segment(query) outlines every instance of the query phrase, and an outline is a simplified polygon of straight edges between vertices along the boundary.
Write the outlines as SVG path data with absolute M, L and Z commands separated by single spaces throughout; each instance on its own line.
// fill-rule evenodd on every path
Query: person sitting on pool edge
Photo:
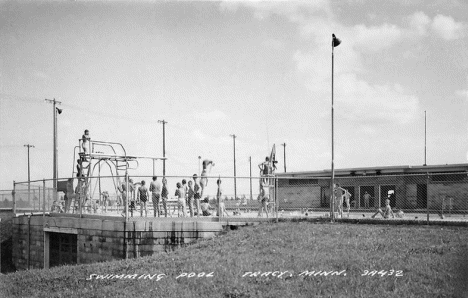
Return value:
M 390 200 L 388 199 L 386 199 L 385 202 L 386 206 L 385 207 L 385 211 L 382 211 L 382 210 L 380 207 L 377 211 L 371 218 L 376 218 L 374 217 L 378 214 L 383 215 L 381 216 L 385 219 L 388 219 L 390 216 L 391 214 L 392 218 L 395 218 L 395 216 L 391 208 L 390 204 Z
M 209 198 L 207 196 L 200 205 L 200 206 L 202 213 L 203 216 L 208 216 L 212 215 L 209 210 L 214 208 L 210 206 L 209 202 Z

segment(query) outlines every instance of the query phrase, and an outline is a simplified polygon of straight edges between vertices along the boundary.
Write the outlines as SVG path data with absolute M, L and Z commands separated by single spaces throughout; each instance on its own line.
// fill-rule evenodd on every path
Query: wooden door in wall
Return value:
M 54 233 L 50 233 L 49 244 L 49 267 L 61 266 L 66 264 L 70 265 L 77 264 L 77 235 L 75 234 Z

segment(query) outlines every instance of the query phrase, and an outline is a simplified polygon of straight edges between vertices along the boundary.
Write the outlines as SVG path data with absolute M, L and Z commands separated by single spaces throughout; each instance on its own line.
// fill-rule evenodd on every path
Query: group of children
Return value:
M 147 203 L 151 197 L 154 209 L 154 217 L 160 217 L 163 210 L 164 217 L 168 216 L 168 206 L 169 191 L 166 178 L 162 178 L 162 184 L 157 180 L 158 176 L 154 176 L 150 185 L 149 190 L 146 186 L 146 182 L 142 180 L 136 192 L 135 193 L 136 186 L 130 178 L 122 183 L 119 188 L 122 199 L 121 205 L 126 206 L 127 202 L 127 192 L 130 198 L 129 210 L 132 217 L 134 209 L 136 209 L 135 202 L 140 205 L 140 214 L 147 216 Z M 213 209 L 209 204 L 208 197 L 201 202 L 204 190 L 208 183 L 207 175 L 208 167 L 215 164 L 210 160 L 203 160 L 203 170 L 200 180 L 197 174 L 194 174 L 191 180 L 187 182 L 186 179 L 176 183 L 176 190 L 174 194 L 177 198 L 177 212 L 179 217 L 191 216 L 189 217 L 204 215 L 204 216 L 211 215 L 210 210 Z M 221 214 L 227 214 L 222 197 L 221 180 L 218 178 L 218 190 L 217 197 L 219 200 L 219 209 Z M 125 216 L 125 210 L 122 210 L 122 216 Z M 160 211 L 160 202 L 163 209 Z
M 334 191 L 334 195 L 336 207 L 341 218 L 342 217 L 343 211 L 343 204 L 344 202 L 347 208 L 348 217 L 349 217 L 350 207 L 350 201 L 351 195 L 349 191 L 339 186 L 339 184 L 335 184 Z M 388 194 L 389 198 L 385 199 L 385 206 L 384 210 L 378 208 L 376 212 L 370 218 L 375 218 L 379 214 L 385 219 L 392 217 L 393 218 L 397 217 L 402 218 L 404 214 L 402 210 L 400 210 L 394 213 L 390 205 L 390 199 L 391 194 Z M 365 208 L 369 208 L 369 201 L 370 195 L 366 191 L 364 195 L 365 203 Z

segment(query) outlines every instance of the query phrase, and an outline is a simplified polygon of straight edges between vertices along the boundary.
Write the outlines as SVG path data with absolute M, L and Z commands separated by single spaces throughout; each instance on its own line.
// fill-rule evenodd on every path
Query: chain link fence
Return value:
M 0 208 L 12 208 L 13 206 L 13 199 L 12 190 L 0 190 Z
M 152 176 L 130 176 L 128 186 L 124 176 L 109 176 L 105 177 L 73 178 L 71 184 L 67 186 L 68 179 L 59 179 L 57 183 L 57 192 L 54 192 L 53 180 L 45 180 L 15 183 L 14 196 L 16 212 L 62 212 L 78 214 L 96 214 L 118 216 L 125 216 L 126 210 L 129 217 L 163 217 L 218 216 L 218 211 L 223 217 L 255 218 L 331 217 L 330 200 L 330 177 L 280 177 L 276 176 L 264 177 L 208 177 L 198 199 L 194 198 L 193 191 L 200 182 L 200 177 L 195 181 L 192 176 L 166 176 L 164 199 L 154 197 L 150 191 Z M 459 173 L 361 176 L 336 177 L 335 182 L 338 188 L 335 192 L 335 218 L 392 218 L 424 220 L 468 221 L 468 176 L 466 172 Z M 138 194 L 138 189 L 142 186 L 143 180 L 148 191 L 145 205 Z M 12 191 L 1 191 L 2 201 L 8 203 L 13 199 Z M 187 194 L 179 199 L 178 182 Z M 218 196 L 217 179 L 221 180 L 221 196 Z M 158 176 L 156 180 L 160 185 L 162 191 L 162 176 Z
M 61 178 L 57 180 L 57 191 L 54 191 L 54 184 L 52 179 L 27 182 L 15 182 L 13 191 L 5 191 L 16 204 L 16 212 L 42 212 L 123 216 L 128 212 L 128 217 L 164 217 L 217 216 L 219 211 L 225 217 L 260 217 L 274 217 L 274 185 L 275 179 L 271 178 L 265 186 L 262 195 L 259 199 L 261 178 L 255 177 L 208 177 L 202 181 L 199 176 L 196 180 L 191 176 L 157 176 L 155 184 L 159 184 L 159 198 L 155 197 L 150 189 L 153 181 L 153 176 L 129 176 L 128 184 L 124 176 L 100 176 L 102 177 L 71 178 Z M 146 198 L 138 193 L 143 183 L 148 191 Z M 186 194 L 180 200 L 178 188 L 182 188 Z M 218 179 L 221 180 L 220 188 L 221 192 L 218 197 Z M 194 193 L 199 192 L 199 199 Z M 165 187 L 162 186 L 165 179 Z
M 454 220 L 463 221 L 468 220 L 468 176 L 466 172 L 453 173 L 421 174 L 335 177 L 335 183 L 337 187 L 335 194 L 335 217 L 366 218 L 396 218 L 442 220 Z M 281 216 L 330 216 L 330 199 L 331 195 L 330 186 L 331 177 L 280 177 L 278 181 L 278 209 Z
M 53 180 L 39 180 L 41 181 L 21 182 L 14 182 L 14 188 L 11 192 L 12 206 L 17 213 L 41 212 L 48 209 L 53 201 L 54 195 Z

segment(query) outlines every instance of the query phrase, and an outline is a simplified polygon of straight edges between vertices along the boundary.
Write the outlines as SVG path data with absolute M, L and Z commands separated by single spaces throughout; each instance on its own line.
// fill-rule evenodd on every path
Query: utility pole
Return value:
M 61 115 L 62 111 L 63 110 L 56 107 L 57 104 L 61 104 L 61 102 L 55 100 L 55 97 L 53 100 L 47 99 L 45 99 L 45 101 L 53 104 L 53 179 L 54 199 L 58 198 L 57 197 L 57 192 L 58 160 L 57 138 L 57 113 Z
M 249 160 L 250 172 L 250 200 L 254 199 L 253 198 L 252 189 L 252 171 L 251 156 L 249 156 Z
M 284 171 L 286 174 L 286 143 L 282 143 L 284 144 L 280 144 L 284 147 L 284 160 L 283 158 L 284 166 Z
M 331 192 L 330 197 L 331 222 L 335 222 L 334 208 L 335 210 L 335 191 L 334 193 L 335 187 L 335 182 L 334 159 L 334 48 L 341 44 L 341 40 L 336 37 L 335 34 L 332 34 L 332 61 L 331 70 L 332 74 L 331 79 L 331 133 L 332 137 L 331 144 L 331 154 L 332 158 L 331 163 L 331 179 L 330 188 Z
M 158 123 L 161 123 L 163 126 L 163 159 L 163 177 L 165 177 L 166 173 L 166 169 L 165 162 L 166 164 L 165 155 L 165 124 L 167 124 L 167 123 L 164 119 L 162 120 L 158 120 Z
M 201 175 L 200 168 L 201 156 L 198 156 L 198 161 L 199 159 L 198 166 L 198 175 L 200 176 Z
M 427 166 L 427 159 L 426 161 L 427 153 L 427 120 L 426 111 L 424 111 L 425 115 L 425 131 L 424 135 L 425 139 L 424 144 L 425 142 L 424 149 L 424 166 Z
M 233 138 L 234 154 L 234 193 L 235 195 L 234 197 L 236 200 L 237 196 L 236 179 L 236 150 L 235 143 L 236 135 L 232 134 L 233 135 L 229 135 Z
M 28 159 L 28 202 L 30 205 L 30 148 L 35 148 L 35 146 L 33 145 L 27 144 L 23 146 L 26 147 L 27 147 Z

